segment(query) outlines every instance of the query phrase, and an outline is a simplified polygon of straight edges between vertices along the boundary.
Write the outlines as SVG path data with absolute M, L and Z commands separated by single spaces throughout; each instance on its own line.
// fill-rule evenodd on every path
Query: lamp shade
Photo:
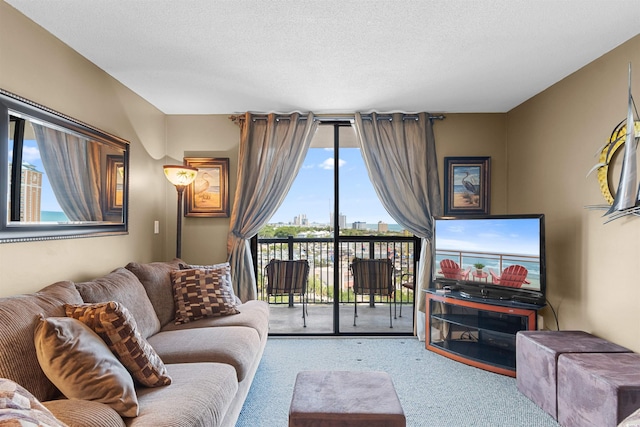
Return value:
M 172 184 L 176 186 L 186 186 L 195 180 L 197 175 L 198 169 L 192 167 L 180 165 L 164 165 L 163 167 L 165 175 Z

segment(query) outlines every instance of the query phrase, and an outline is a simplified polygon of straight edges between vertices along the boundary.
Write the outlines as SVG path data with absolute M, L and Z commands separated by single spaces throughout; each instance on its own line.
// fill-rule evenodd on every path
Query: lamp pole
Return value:
M 195 168 L 189 166 L 175 165 L 165 165 L 163 168 L 166 177 L 176 188 L 178 194 L 177 207 L 177 225 L 176 248 L 176 257 L 181 258 L 182 223 L 182 202 L 184 189 L 195 180 L 198 170 Z
M 177 227 L 176 250 L 176 257 L 181 259 L 181 252 L 182 230 L 182 207 L 183 193 L 186 186 L 182 185 L 176 185 L 177 195 L 178 193 L 177 210 Z

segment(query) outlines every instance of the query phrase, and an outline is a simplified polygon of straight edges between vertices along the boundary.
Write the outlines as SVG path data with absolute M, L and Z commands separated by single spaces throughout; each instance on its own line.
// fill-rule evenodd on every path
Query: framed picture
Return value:
M 185 195 L 185 217 L 229 217 L 229 193 L 228 189 L 229 173 L 229 158 L 193 158 L 184 158 L 184 164 L 198 169 L 198 173 L 196 179 L 186 188 Z
M 123 208 L 124 186 L 124 157 L 120 155 L 107 155 L 106 195 L 106 207 L 108 213 L 121 213 Z
M 445 166 L 444 215 L 476 215 L 481 214 L 488 215 L 490 210 L 490 157 L 445 157 Z

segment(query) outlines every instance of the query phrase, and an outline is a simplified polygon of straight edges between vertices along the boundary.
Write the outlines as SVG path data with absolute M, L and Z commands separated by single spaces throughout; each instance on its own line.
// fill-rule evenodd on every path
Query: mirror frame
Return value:
M 92 237 L 111 235 L 128 234 L 129 164 L 129 142 L 100 130 L 63 114 L 4 90 L 0 88 L 0 193 L 4 190 L 4 196 L 0 197 L 0 243 L 5 243 Z M 91 139 L 123 150 L 122 163 L 124 167 L 123 195 L 122 204 L 122 222 L 111 222 L 84 224 L 27 224 L 8 221 L 8 209 L 9 179 L 10 174 L 9 165 L 9 110 L 15 111 L 52 124 L 87 137 Z

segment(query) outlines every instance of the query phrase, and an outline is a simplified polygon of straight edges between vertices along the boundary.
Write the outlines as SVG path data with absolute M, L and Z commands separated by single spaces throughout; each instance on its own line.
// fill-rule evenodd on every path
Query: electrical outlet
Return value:
M 159 229 L 159 222 L 160 221 L 156 220 L 154 222 L 154 234 L 159 234 L 160 230 Z

